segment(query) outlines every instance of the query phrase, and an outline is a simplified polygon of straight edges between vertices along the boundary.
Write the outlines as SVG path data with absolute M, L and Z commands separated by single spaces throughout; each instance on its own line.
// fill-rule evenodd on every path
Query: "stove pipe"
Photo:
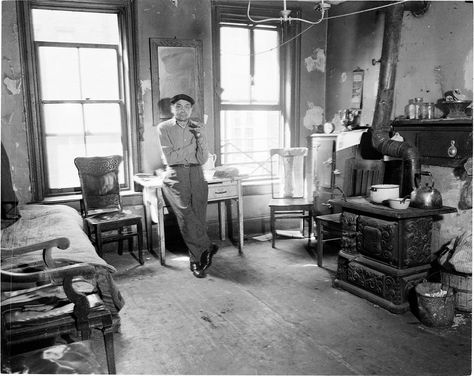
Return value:
M 372 126 L 372 144 L 375 149 L 384 155 L 401 158 L 410 163 L 411 179 L 412 189 L 417 188 L 416 178 L 421 171 L 421 164 L 419 154 L 417 148 L 406 142 L 402 142 L 391 140 L 389 136 L 395 82 L 396 72 L 399 50 L 399 46 L 402 24 L 404 8 L 404 4 L 398 4 L 389 8 L 385 13 L 385 20 L 378 90 Z

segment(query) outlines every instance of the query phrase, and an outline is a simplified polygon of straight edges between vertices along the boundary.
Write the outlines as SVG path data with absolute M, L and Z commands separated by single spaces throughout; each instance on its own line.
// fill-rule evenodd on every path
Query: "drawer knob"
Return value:
M 215 194 L 224 194 L 228 192 L 225 190 L 223 191 L 215 191 Z
M 455 145 L 455 141 L 453 140 L 451 140 L 451 144 L 449 148 L 448 149 L 448 156 L 452 158 L 454 158 L 457 154 L 457 149 Z

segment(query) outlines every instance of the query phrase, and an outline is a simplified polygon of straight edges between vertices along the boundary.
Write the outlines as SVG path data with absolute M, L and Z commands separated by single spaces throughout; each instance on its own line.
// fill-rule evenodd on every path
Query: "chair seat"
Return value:
M 331 214 L 316 216 L 315 220 L 316 219 L 318 221 L 322 221 L 329 225 L 331 224 L 335 224 L 337 225 L 341 223 L 340 221 L 341 213 L 333 213 L 335 214 Z
M 122 241 L 126 240 L 129 241 L 129 250 L 132 256 L 137 259 L 142 266 L 144 264 L 142 238 L 142 217 L 125 211 L 120 212 L 110 212 L 97 214 L 84 218 L 86 224 L 87 232 L 91 241 L 96 248 L 98 254 L 102 257 L 102 245 L 106 243 L 119 242 L 118 254 L 122 255 Z M 133 254 L 133 240 L 136 236 L 138 240 L 138 257 Z M 137 230 L 135 231 L 126 228 L 130 226 L 136 226 Z M 118 233 L 114 234 L 106 233 L 118 229 Z
M 136 221 L 141 220 L 141 216 L 126 212 L 122 211 L 123 212 L 117 212 L 103 213 L 90 216 L 84 219 L 93 225 L 104 224 L 116 224 L 116 227 L 123 227 L 124 225 L 131 224 L 129 225 L 136 223 Z
M 305 210 L 312 209 L 314 203 L 304 198 L 282 198 L 280 199 L 272 199 L 268 204 L 270 208 L 278 209 L 283 210 L 301 210 L 304 208 Z
M 305 198 L 274 198 L 269 202 L 270 212 L 270 221 L 272 236 L 272 247 L 275 248 L 275 240 L 277 236 L 276 226 L 275 223 L 277 219 L 302 219 L 308 221 L 308 248 L 311 240 L 311 234 L 313 214 L 313 203 Z

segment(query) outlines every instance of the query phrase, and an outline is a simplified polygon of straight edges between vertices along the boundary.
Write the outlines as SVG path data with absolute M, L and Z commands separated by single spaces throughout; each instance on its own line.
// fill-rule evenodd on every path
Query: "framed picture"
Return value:
M 204 113 L 202 75 L 202 41 L 198 40 L 186 40 L 172 39 L 150 38 L 150 49 L 152 76 L 152 95 L 153 121 L 155 125 L 172 117 L 170 106 L 170 100 L 174 95 L 183 93 L 193 97 L 196 103 L 193 107 L 192 118 L 202 122 Z

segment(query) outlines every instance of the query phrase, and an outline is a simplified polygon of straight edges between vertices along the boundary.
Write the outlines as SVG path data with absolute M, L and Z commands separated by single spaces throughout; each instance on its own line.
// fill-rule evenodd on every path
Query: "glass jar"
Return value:
M 427 119 L 433 119 L 435 116 L 435 103 L 431 103 L 433 102 L 429 103 L 428 104 L 427 115 L 428 115 Z
M 425 103 L 427 102 L 423 103 L 422 102 L 421 111 L 421 118 L 424 119 L 429 119 L 429 107 L 430 103 Z
M 415 119 L 415 106 L 414 99 L 410 99 L 407 106 L 405 106 L 405 114 L 406 118 L 411 119 Z
M 417 97 L 414 102 L 415 106 L 415 119 L 422 119 L 422 112 L 423 98 L 419 97 Z

